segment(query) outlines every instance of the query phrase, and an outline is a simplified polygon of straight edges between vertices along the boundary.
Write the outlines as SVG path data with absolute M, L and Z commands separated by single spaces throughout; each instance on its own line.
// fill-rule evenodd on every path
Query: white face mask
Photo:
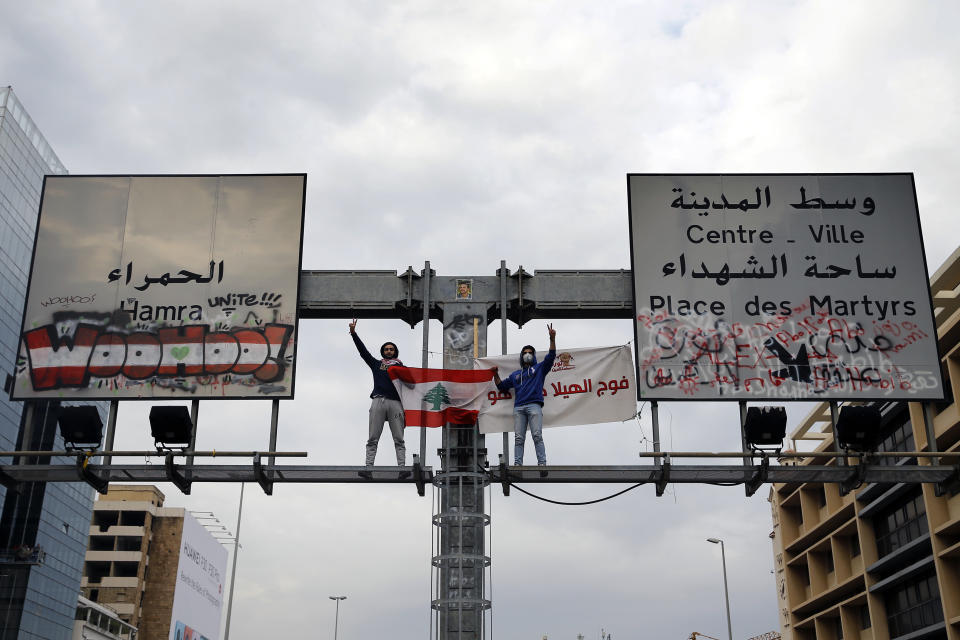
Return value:
M 527 353 L 522 354 L 522 362 L 526 364 L 532 364 L 534 361 L 534 355 L 531 353 L 527 352 Z

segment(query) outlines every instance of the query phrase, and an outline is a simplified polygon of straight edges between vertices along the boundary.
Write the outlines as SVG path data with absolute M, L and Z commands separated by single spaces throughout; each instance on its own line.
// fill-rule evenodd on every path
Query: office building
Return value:
M 0 520 L 0 639 L 69 639 L 73 630 L 89 521 L 94 491 L 81 482 L 52 484 L 34 483 L 22 485 L 17 493 L 0 486 L 2 513 Z M 30 442 L 20 442 L 24 403 L 9 401 L 10 375 L 16 366 L 22 315 L 44 174 L 65 175 L 66 170 L 10 87 L 0 87 L 0 358 L 5 376 L 5 393 L 0 394 L 0 450 L 30 449 L 61 450 L 63 445 L 56 428 L 56 403 L 35 404 L 35 425 Z M 73 459 L 57 458 L 56 462 L 71 463 Z
M 95 503 L 90 528 L 81 589 L 82 595 L 92 601 L 109 607 L 119 613 L 121 620 L 140 628 L 147 581 L 147 571 L 155 527 L 155 519 L 162 517 L 182 520 L 184 509 L 164 509 L 164 494 L 152 486 L 113 485 Z M 157 566 L 151 566 L 152 575 L 160 573 Z
M 941 493 L 934 484 L 864 484 L 843 495 L 838 484 L 791 483 L 774 485 L 770 492 L 773 522 L 773 551 L 782 638 L 794 640 L 881 640 L 960 639 L 960 495 L 957 484 Z M 960 286 L 960 249 L 932 276 L 931 283 L 946 399 L 932 404 L 937 451 L 960 450 L 960 409 L 954 401 L 960 386 L 960 299 L 954 293 Z M 876 402 L 881 416 L 879 451 L 928 451 L 922 403 Z M 834 436 L 828 403 L 820 403 L 789 436 L 804 450 L 832 451 Z M 917 464 L 916 458 L 883 457 L 878 463 L 894 465 Z M 805 457 L 798 464 L 824 464 Z M 802 443 L 817 443 L 813 448 Z
M 144 485 L 111 485 L 106 495 L 100 495 L 94 505 L 82 585 L 82 596 L 116 611 L 122 621 L 137 628 L 137 640 L 167 640 L 172 626 L 180 622 L 183 629 L 205 630 L 211 638 L 218 636 L 227 552 L 210 533 L 182 508 L 164 507 L 165 496 L 157 487 Z M 204 637 L 197 633 L 192 638 Z

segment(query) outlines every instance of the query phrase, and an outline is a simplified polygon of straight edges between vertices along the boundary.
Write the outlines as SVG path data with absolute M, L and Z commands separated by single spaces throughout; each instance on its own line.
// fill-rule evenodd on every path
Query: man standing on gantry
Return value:
M 371 477 L 370 468 L 374 463 L 379 441 L 382 434 L 384 421 L 388 422 L 395 446 L 398 466 L 405 466 L 404 413 L 397 391 L 387 372 L 391 366 L 404 366 L 398 358 L 398 349 L 394 342 L 385 342 L 380 348 L 381 359 L 373 358 L 355 331 L 357 319 L 353 319 L 349 324 L 349 331 L 360 356 L 371 369 L 374 386 L 370 396 L 372 400 L 369 412 L 369 433 L 366 445 L 366 457 L 365 464 L 369 468 L 359 474 L 367 478 Z
M 549 351 L 543 361 L 538 363 L 536 357 L 536 352 L 533 346 L 527 345 L 522 348 L 520 358 L 521 368 L 510 374 L 506 380 L 501 380 L 498 374 L 498 370 L 494 367 L 494 379 L 499 390 L 504 391 L 515 388 L 513 413 L 515 430 L 514 465 L 522 465 L 526 432 L 529 427 L 535 448 L 538 465 L 546 465 L 546 457 L 542 434 L 543 414 L 542 410 L 544 402 L 543 386 L 546 375 L 550 372 L 556 355 L 555 337 L 557 332 L 547 324 L 550 343 Z

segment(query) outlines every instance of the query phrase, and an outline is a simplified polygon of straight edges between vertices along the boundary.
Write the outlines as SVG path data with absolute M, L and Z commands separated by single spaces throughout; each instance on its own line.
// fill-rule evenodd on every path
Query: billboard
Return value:
M 13 399 L 105 400 L 149 398 L 293 398 L 298 296 L 306 174 L 271 175 L 153 176 L 49 176 L 45 177 L 16 367 Z
M 224 591 L 228 551 L 194 518 L 185 511 L 184 516 L 168 640 L 213 640 L 219 638 L 221 615 L 225 595 Z
M 912 173 L 886 174 L 627 175 L 628 185 L 638 396 L 643 399 L 753 400 L 758 399 L 860 400 L 877 399 L 927 400 L 943 398 L 943 384 Z

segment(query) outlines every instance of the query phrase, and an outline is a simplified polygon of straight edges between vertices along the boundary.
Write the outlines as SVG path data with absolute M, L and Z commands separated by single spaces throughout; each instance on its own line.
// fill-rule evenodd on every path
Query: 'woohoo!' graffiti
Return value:
M 99 326 L 80 323 L 72 336 L 58 335 L 56 325 L 50 324 L 24 333 L 30 378 L 35 390 L 88 387 L 92 378 L 112 378 L 121 374 L 131 380 L 224 374 L 251 374 L 258 382 L 267 383 L 282 379 L 286 369 L 285 354 L 288 340 L 294 329 L 293 325 L 268 324 L 262 328 L 241 328 L 228 332 L 212 331 L 204 324 L 129 333 L 105 331 Z

